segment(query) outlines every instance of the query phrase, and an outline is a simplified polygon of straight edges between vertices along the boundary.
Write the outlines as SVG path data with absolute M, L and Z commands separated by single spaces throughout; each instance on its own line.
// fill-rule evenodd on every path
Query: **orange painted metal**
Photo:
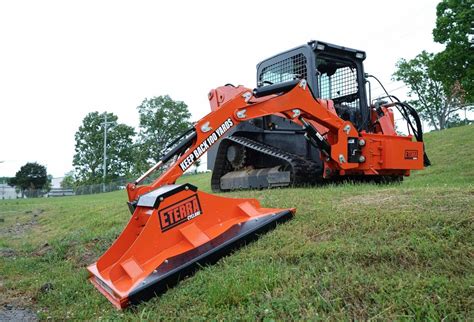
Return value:
M 336 115 L 332 109 L 328 107 L 333 103 L 325 100 L 315 100 L 307 87 L 297 86 L 287 93 L 279 96 L 275 95 L 259 98 L 252 98 L 252 90 L 241 86 L 232 89 L 232 98 L 229 91 L 219 89 L 212 91 L 211 100 L 220 93 L 224 93 L 224 100 L 214 106 L 215 110 L 197 122 L 195 126 L 197 135 L 195 145 L 178 158 L 174 165 L 167 170 L 163 175 L 150 185 L 146 186 L 136 186 L 130 183 L 127 187 L 129 201 L 135 200 L 140 195 L 166 184 L 172 184 L 183 174 L 183 170 L 178 165 L 192 157 L 192 163 L 199 159 L 207 149 L 193 158 L 194 147 L 198 147 L 211 136 L 214 132 L 204 132 L 200 130 L 205 124 L 214 130 L 218 129 L 225 121 L 230 121 L 232 127 L 241 122 L 267 115 L 280 115 L 299 123 L 298 117 L 302 116 L 312 122 L 327 129 L 331 144 L 331 158 L 339 168 L 345 170 L 357 168 L 358 163 L 339 162 L 339 156 L 344 155 L 347 161 L 347 138 L 360 136 L 351 122 L 343 120 Z M 300 114 L 294 113 L 297 109 Z
M 366 161 L 359 165 L 358 170 L 362 170 L 366 174 L 405 174 L 405 170 L 420 170 L 424 168 L 423 161 L 423 143 L 413 141 L 411 136 L 407 136 L 389 135 L 364 133 L 360 136 L 366 141 L 366 145 L 362 149 Z
M 390 107 L 383 107 L 382 105 L 381 109 L 384 115 L 380 116 L 379 117 L 374 108 L 371 112 L 371 121 L 375 129 L 375 133 L 380 133 L 388 135 L 397 135 L 395 128 L 395 123 L 393 111 Z
M 309 89 L 302 82 L 285 94 L 254 98 L 251 90 L 242 86 L 236 87 L 226 86 L 210 91 L 209 96 L 212 112 L 195 123 L 195 140 L 187 150 L 177 157 L 176 161 L 157 179 L 149 185 L 128 184 L 127 189 L 129 201 L 136 201 L 145 194 L 161 187 L 171 185 L 214 144 L 226 135 L 226 132 L 239 123 L 267 115 L 280 115 L 301 125 L 300 117 L 303 117 L 320 131 L 331 146 L 331 156 L 323 158 L 325 173 L 336 173 L 342 175 L 409 175 L 411 169 L 423 169 L 423 144 L 412 140 L 412 136 L 398 136 L 394 130 L 393 115 L 389 109 L 385 109 L 386 118 L 372 119 L 376 124 L 374 133 L 358 132 L 353 124 L 338 117 L 331 101 L 314 99 Z M 199 191 L 185 190 L 168 196 L 156 207 L 147 207 L 138 205 L 124 231 L 106 253 L 95 263 L 88 267 L 91 282 L 118 308 L 127 307 L 130 291 L 140 286 L 153 271 L 169 259 L 186 253 L 218 238 L 234 227 L 259 218 L 272 215 L 285 209 L 262 208 L 256 199 L 235 199 L 212 195 Z M 360 149 L 366 162 L 348 162 L 348 138 L 355 138 L 366 142 Z M 296 209 L 289 209 L 293 214 Z
M 273 208 L 262 208 L 256 199 L 236 199 L 217 196 L 198 191 L 185 190 L 165 198 L 156 209 L 145 207 L 137 207 L 124 231 L 110 248 L 101 256 L 97 262 L 89 266 L 90 280 L 117 308 L 125 308 L 128 304 L 128 298 L 130 291 L 136 288 L 158 267 L 171 258 L 185 253 L 214 239 L 232 227 L 253 220 L 274 214 L 282 210 Z M 168 209 L 173 209 L 168 215 L 174 216 L 175 222 L 180 220 L 184 211 L 186 216 L 192 215 L 193 217 L 170 229 L 164 227 L 159 213 Z M 194 199 L 200 204 L 186 210 L 186 206 L 179 205 L 183 200 Z M 294 213 L 296 209 L 289 209 Z

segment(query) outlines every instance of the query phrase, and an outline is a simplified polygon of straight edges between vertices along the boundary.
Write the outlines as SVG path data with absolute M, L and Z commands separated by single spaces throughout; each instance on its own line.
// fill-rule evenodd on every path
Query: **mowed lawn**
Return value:
M 87 280 L 86 266 L 96 260 L 111 244 L 126 224 L 130 216 L 124 191 L 95 195 L 60 198 L 0 201 L 0 307 L 28 308 L 41 319 L 75 318 L 80 319 L 205 319 L 222 320 L 249 319 L 395 319 L 474 320 L 474 125 L 426 134 L 426 148 L 433 164 L 429 169 L 415 173 L 401 184 L 385 185 L 363 184 L 343 184 L 312 188 L 280 189 L 230 193 L 225 196 L 255 197 L 268 207 L 297 207 L 297 216 L 291 221 L 281 225 L 255 242 L 220 260 L 216 265 L 205 267 L 162 295 L 131 309 L 118 312 Z M 209 173 L 181 178 L 209 192 Z

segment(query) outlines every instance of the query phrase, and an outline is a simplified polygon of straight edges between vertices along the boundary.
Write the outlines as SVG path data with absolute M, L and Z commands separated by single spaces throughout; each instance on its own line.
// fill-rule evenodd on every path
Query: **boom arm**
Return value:
M 287 82 L 269 92 L 262 94 L 241 86 L 232 88 L 226 91 L 224 87 L 210 92 L 210 98 L 215 94 L 218 107 L 213 105 L 213 111 L 197 122 L 194 127 L 194 131 L 171 151 L 160 161 L 135 182 L 127 186 L 128 196 L 130 201 L 136 200 L 138 196 L 166 184 L 172 184 L 203 155 L 206 151 L 223 137 L 228 130 L 242 122 L 268 115 L 276 114 L 287 118 L 316 132 L 317 139 L 329 145 L 315 129 L 322 126 L 327 129 L 328 136 L 332 137 L 326 161 L 341 169 L 345 170 L 358 167 L 358 163 L 348 163 L 348 137 L 359 137 L 359 134 L 351 122 L 345 121 L 339 118 L 332 107 L 332 102 L 323 100 L 315 100 L 307 86 L 305 79 L 298 82 Z M 152 184 L 145 186 L 138 186 L 144 179 L 170 159 L 178 154 L 177 160 L 158 178 Z M 287 92 L 281 95 L 272 95 L 277 92 Z

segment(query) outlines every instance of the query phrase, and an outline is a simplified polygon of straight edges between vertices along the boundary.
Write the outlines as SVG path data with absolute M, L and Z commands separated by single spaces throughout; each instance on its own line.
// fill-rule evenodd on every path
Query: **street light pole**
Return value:
M 104 115 L 104 122 L 101 124 L 104 125 L 104 136 L 103 155 L 103 192 L 106 192 L 105 185 L 106 175 L 107 153 L 107 147 L 106 149 L 107 143 L 107 128 L 108 124 L 112 124 L 114 122 L 107 122 L 107 112 L 105 112 Z

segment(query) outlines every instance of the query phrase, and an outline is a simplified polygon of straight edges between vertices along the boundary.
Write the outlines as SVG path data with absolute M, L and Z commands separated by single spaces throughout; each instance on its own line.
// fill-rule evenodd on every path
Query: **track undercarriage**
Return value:
M 226 191 L 240 189 L 254 189 L 280 187 L 304 185 L 309 185 L 317 183 L 321 176 L 322 169 L 320 164 L 300 156 L 245 137 L 231 136 L 223 140 L 219 147 L 217 154 L 216 163 L 218 165 L 212 175 L 212 179 L 211 183 L 213 191 Z

